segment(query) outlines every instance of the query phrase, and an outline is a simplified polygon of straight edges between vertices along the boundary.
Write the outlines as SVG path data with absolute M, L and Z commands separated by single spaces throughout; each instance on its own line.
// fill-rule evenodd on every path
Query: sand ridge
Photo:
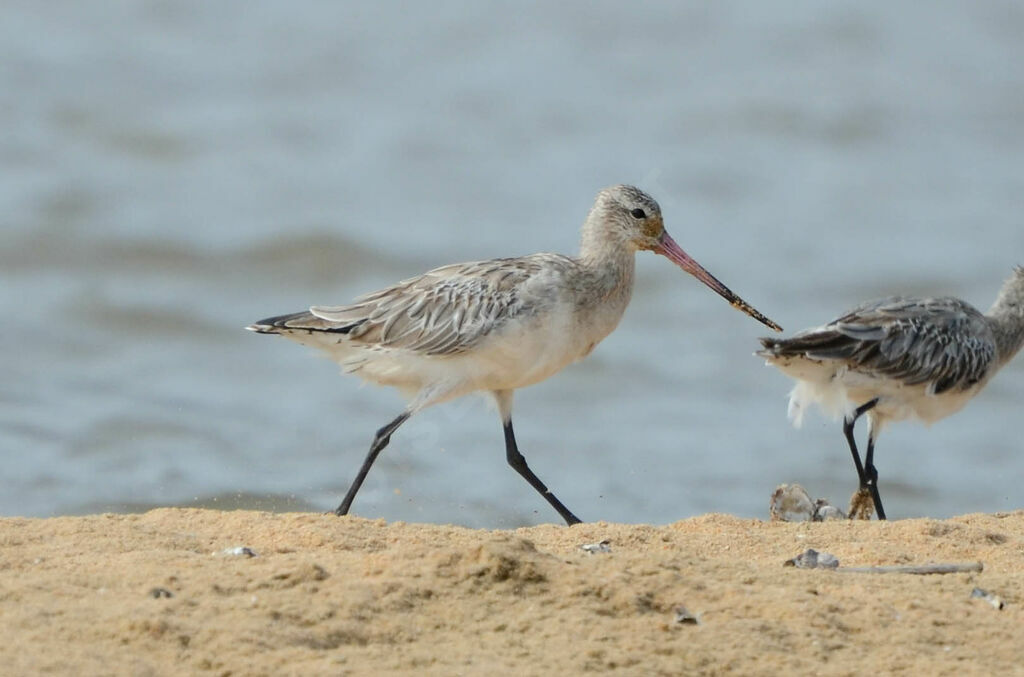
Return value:
M 553 525 L 494 531 L 303 513 L 280 514 L 169 508 L 140 514 L 0 520 L 0 625 L 6 638 L 2 659 L 12 674 L 492 674 L 498 669 L 528 675 L 617 671 L 622 674 L 852 674 L 864 672 L 919 674 L 1010 674 L 1024 672 L 1024 513 L 976 514 L 945 520 L 920 519 L 880 522 L 777 523 L 712 514 L 661 526 L 590 523 L 569 528 Z M 843 566 L 983 561 L 982 573 L 925 576 L 843 573 Z M 799 570 L 782 564 L 807 548 L 833 553 L 842 564 L 839 571 Z M 1007 605 L 1001 610 L 969 595 L 976 586 L 998 595 Z M 579 546 L 609 539 L 609 553 L 589 554 Z M 676 622 L 680 606 L 697 618 L 697 624 Z M 254 557 L 228 550 L 249 547 Z

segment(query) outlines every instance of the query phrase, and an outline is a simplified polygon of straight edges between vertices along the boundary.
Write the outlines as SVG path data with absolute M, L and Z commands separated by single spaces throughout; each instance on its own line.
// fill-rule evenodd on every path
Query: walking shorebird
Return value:
M 340 306 L 313 306 L 309 311 L 265 319 L 246 328 L 260 333 L 277 334 L 323 350 L 347 372 L 377 384 L 397 387 L 409 398 L 404 412 L 378 430 L 362 466 L 335 514 L 346 515 L 373 462 L 399 426 L 422 408 L 477 391 L 487 391 L 494 397 L 504 428 L 507 462 L 539 492 L 569 525 L 580 522 L 530 469 L 516 445 L 511 418 L 513 391 L 546 379 L 569 364 L 587 356 L 617 325 L 632 295 L 635 252 L 646 249 L 664 255 L 729 301 L 732 305 L 777 331 L 782 329 L 745 302 L 688 256 L 665 231 L 660 208 L 656 201 L 636 187 L 621 185 L 601 190 L 584 224 L 578 258 L 549 253 L 444 266 Z
M 864 303 L 822 327 L 805 330 L 788 339 L 761 338 L 764 349 L 756 353 L 797 381 L 790 395 L 789 416 L 797 427 L 811 402 L 833 417 L 843 417 L 843 428 L 861 484 L 851 503 L 850 513 L 870 517 L 869 498 L 879 519 L 886 519 L 877 484 L 878 474 L 874 464 L 874 445 L 885 424 L 913 417 L 931 423 L 961 410 L 1024 345 L 1024 267 L 1018 267 L 1004 284 L 993 306 L 984 315 L 965 301 L 954 298 L 914 298 L 892 297 Z M 863 465 L 852 433 L 856 420 L 868 414 L 867 448 Z

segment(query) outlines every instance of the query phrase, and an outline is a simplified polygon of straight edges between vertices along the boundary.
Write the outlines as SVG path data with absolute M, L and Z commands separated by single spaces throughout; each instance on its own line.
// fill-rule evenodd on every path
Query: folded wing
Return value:
M 992 331 L 983 314 L 968 304 L 955 298 L 913 299 L 895 297 L 867 303 L 822 327 L 802 332 L 788 339 L 761 338 L 765 349 L 760 354 L 768 358 L 786 356 L 845 363 L 848 368 L 866 374 L 891 378 L 907 385 L 928 384 L 930 392 L 937 394 L 953 389 L 967 389 L 984 379 L 996 356 L 996 348 Z
M 408 350 L 428 355 L 453 355 L 468 350 L 509 321 L 528 313 L 536 312 L 542 299 L 526 297 L 522 292 L 525 284 L 544 267 L 533 256 L 515 259 L 502 259 L 445 266 L 361 297 L 350 304 L 339 306 L 314 306 L 307 312 L 267 319 L 254 325 L 255 331 L 309 331 L 345 334 L 350 341 L 370 346 Z

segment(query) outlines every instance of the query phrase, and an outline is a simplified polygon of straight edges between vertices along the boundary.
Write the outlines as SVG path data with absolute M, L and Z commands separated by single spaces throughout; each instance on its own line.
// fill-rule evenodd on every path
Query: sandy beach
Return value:
M 161 508 L 144 514 L 0 520 L 0 611 L 5 674 L 261 675 L 294 674 L 493 674 L 500 670 L 526 675 L 616 672 L 623 674 L 1010 674 L 1024 671 L 1024 512 L 968 515 L 942 521 L 779 523 L 712 514 L 661 526 L 598 523 L 492 531 L 313 514 Z M 930 575 L 846 572 L 846 567 L 983 562 L 983 572 Z M 839 558 L 838 570 L 800 569 L 782 564 L 810 547 Z M 981 587 L 1004 602 L 1004 609 L 970 594 Z M 587 552 L 580 546 L 608 541 L 607 552 Z

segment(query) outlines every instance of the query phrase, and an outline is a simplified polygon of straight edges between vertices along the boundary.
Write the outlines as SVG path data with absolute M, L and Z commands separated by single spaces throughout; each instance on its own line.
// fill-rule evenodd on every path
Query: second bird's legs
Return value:
M 874 450 L 874 435 L 869 433 L 866 453 L 863 465 L 859 455 L 854 437 L 854 426 L 858 418 L 876 406 L 879 400 L 875 398 L 857 408 L 852 417 L 845 418 L 843 428 L 855 465 L 858 474 L 861 492 L 867 490 L 870 494 L 875 511 L 880 520 L 886 519 L 877 484 L 878 474 L 873 462 Z
M 561 516 L 568 525 L 578 524 L 582 521 L 565 507 L 536 475 L 532 471 L 528 466 L 525 457 L 519 452 L 514 435 L 510 417 L 504 424 L 504 432 L 506 447 L 507 460 L 510 466 L 529 482 L 531 486 L 541 494 Z

